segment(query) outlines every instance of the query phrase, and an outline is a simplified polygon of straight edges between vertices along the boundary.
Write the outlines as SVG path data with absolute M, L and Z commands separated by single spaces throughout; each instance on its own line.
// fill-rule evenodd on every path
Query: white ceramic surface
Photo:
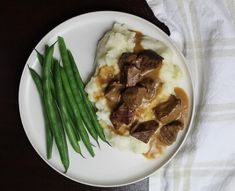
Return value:
M 170 39 L 158 28 L 144 19 L 126 13 L 107 11 L 95 12 L 82 15 L 73 18 L 61 24 L 48 33 L 38 44 L 35 48 L 41 52 L 46 44 L 50 44 L 54 43 L 59 35 L 64 37 L 68 48 L 72 51 L 83 79 L 87 80 L 94 70 L 94 59 L 97 43 L 107 30 L 111 29 L 113 23 L 118 22 L 127 24 L 131 28 L 140 31 L 164 42 L 169 48 L 173 50 L 175 63 L 179 65 L 184 74 L 183 86 L 187 91 L 190 101 L 190 118 L 189 123 L 185 129 L 179 135 L 176 142 L 169 148 L 163 156 L 154 160 L 148 160 L 141 155 L 134 154 L 127 152 L 122 152 L 110 147 L 106 143 L 101 143 L 101 151 L 95 147 L 96 158 L 91 158 L 82 144 L 82 150 L 87 159 L 84 159 L 79 155 L 75 153 L 69 144 L 69 148 L 70 166 L 67 174 L 63 174 L 63 167 L 60 161 L 57 149 L 54 143 L 52 159 L 48 161 L 46 158 L 46 149 L 45 142 L 44 125 L 40 100 L 38 93 L 26 65 L 23 71 L 20 83 L 19 94 L 19 106 L 21 118 L 25 132 L 33 147 L 46 163 L 58 172 L 71 179 L 78 182 L 90 185 L 106 187 L 124 185 L 136 182 L 149 176 L 168 162 L 176 154 L 183 143 L 189 130 L 194 110 L 194 100 L 192 83 L 188 69 L 183 56 Z M 33 50 L 26 63 L 40 72 L 40 66 L 37 60 L 35 51 Z M 58 56 L 58 49 L 56 46 L 55 55 Z

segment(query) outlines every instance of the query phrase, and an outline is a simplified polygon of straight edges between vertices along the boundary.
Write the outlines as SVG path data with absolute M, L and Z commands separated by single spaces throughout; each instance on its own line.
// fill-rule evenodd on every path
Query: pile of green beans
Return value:
M 98 122 L 94 107 L 88 98 L 87 94 L 84 89 L 85 87 L 73 57 L 71 51 L 67 49 L 64 39 L 62 37 L 58 37 L 58 43 L 60 55 L 63 66 L 61 66 L 58 60 L 53 57 L 55 42 L 52 46 L 45 45 L 45 52 L 43 54 L 36 50 L 37 57 L 42 69 L 42 74 L 40 75 L 33 69 L 28 66 L 30 73 L 38 91 L 41 101 L 44 118 L 46 139 L 46 152 L 47 159 L 51 159 L 52 155 L 53 139 L 55 142 L 59 152 L 61 161 L 64 167 L 66 173 L 69 167 L 69 155 L 66 137 L 67 137 L 72 148 L 83 157 L 79 143 L 80 139 L 84 143 L 85 147 L 93 158 L 95 154 L 90 140 L 90 136 L 96 141 L 99 147 L 98 137 L 105 142 L 108 143 L 106 139 L 102 128 Z

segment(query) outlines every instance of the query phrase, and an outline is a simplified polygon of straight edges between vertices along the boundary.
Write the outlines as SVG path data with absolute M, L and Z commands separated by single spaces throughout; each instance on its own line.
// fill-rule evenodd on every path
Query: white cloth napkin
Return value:
M 165 167 L 161 169 L 154 175 L 150 179 L 149 191 L 235 191 L 235 0 L 147 0 L 156 17 L 168 26 L 171 33 L 170 38 L 176 43 L 183 53 L 191 70 L 196 88 L 197 96 L 197 109 L 195 123 L 184 146 L 172 161 Z

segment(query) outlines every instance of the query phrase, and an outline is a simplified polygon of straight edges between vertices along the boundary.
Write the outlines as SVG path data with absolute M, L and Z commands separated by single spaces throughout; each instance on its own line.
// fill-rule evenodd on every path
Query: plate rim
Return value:
M 75 182 L 90 186 L 103 187 L 116 187 L 125 186 L 136 183 L 145 179 L 148 178 L 153 175 L 160 169 L 167 165 L 176 155 L 182 147 L 184 144 L 193 125 L 195 118 L 195 107 L 196 103 L 195 94 L 195 85 L 193 81 L 191 70 L 190 71 L 189 65 L 186 64 L 186 60 L 182 53 L 173 40 L 158 27 L 149 21 L 145 19 L 135 15 L 129 13 L 117 11 L 92 11 L 94 12 L 90 12 L 78 15 L 70 18 L 57 25 L 47 33 L 41 39 L 36 45 L 30 54 L 25 63 L 20 79 L 19 87 L 18 92 L 18 104 L 21 122 L 25 133 L 31 145 L 36 152 L 44 162 L 57 172 L 63 176 Z M 145 175 L 141 178 L 137 178 L 136 180 L 130 181 L 126 183 L 120 184 L 114 184 L 110 185 L 98 184 L 94 183 L 94 184 L 76 179 L 62 172 L 52 165 L 48 160 L 44 158 L 34 144 L 27 131 L 24 124 L 22 115 L 22 111 L 21 95 L 23 83 L 23 77 L 25 74 L 27 66 L 27 64 L 34 53 L 34 49 L 38 47 L 44 39 L 63 25 L 83 16 L 95 16 L 98 14 L 113 14 L 125 16 L 134 18 L 135 19 L 140 20 L 145 23 L 152 26 L 154 28 L 162 35 L 169 40 L 169 42 L 179 54 L 179 55 L 184 62 L 186 69 L 189 74 L 190 78 L 190 82 L 192 89 L 192 100 L 191 106 L 192 106 L 190 119 L 188 119 L 188 126 L 186 130 L 185 135 L 182 139 L 182 141 L 180 142 L 178 147 L 173 153 L 160 167 L 155 169 L 150 173 L 146 176 Z

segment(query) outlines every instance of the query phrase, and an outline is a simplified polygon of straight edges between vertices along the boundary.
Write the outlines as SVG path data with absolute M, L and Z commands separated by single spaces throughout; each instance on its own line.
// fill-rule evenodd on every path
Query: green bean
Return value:
M 43 66 L 43 91 L 45 106 L 47 111 L 51 129 L 55 138 L 55 140 L 57 147 L 59 151 L 60 157 L 66 172 L 69 166 L 69 160 L 67 144 L 64 131 L 62 126 L 61 121 L 58 110 L 57 111 L 57 106 L 54 99 L 53 98 L 52 93 L 50 87 L 50 80 L 52 80 L 51 71 L 51 69 L 53 58 L 54 45 L 50 46 L 46 52 L 46 53 Z
M 36 48 L 35 50 L 37 54 L 37 57 L 41 66 L 43 67 L 44 59 L 44 55 L 40 53 Z M 55 92 L 55 88 L 53 82 L 54 81 L 49 82 L 52 84 L 50 85 L 52 90 L 53 96 L 54 98 Z M 45 53 L 46 51 L 49 47 L 48 45 L 45 45 Z M 54 61 L 53 62 L 57 61 L 55 60 L 57 59 L 53 59 Z
M 96 131 L 101 139 L 106 142 L 108 143 L 106 139 L 104 134 L 103 129 L 97 119 L 97 117 L 94 109 L 91 103 L 88 98 L 87 94 L 84 89 L 84 85 L 85 86 L 82 79 L 77 67 L 74 59 L 72 54 L 70 50 L 68 50 L 68 54 L 69 58 L 73 71 L 77 83 L 81 94 L 86 106 L 88 112 Z
M 77 106 L 76 102 L 73 95 L 72 91 L 70 87 L 70 84 L 67 77 L 65 72 L 63 68 L 61 68 L 61 75 L 63 86 L 67 96 L 67 98 L 69 102 L 75 116 L 76 127 L 77 127 L 82 140 L 92 157 L 94 157 L 94 152 L 92 147 L 91 146 L 88 133 L 87 133 L 82 121 L 82 118 L 78 107 Z
M 50 88 L 52 92 L 52 96 L 55 97 L 56 97 L 55 86 L 53 80 L 51 80 L 50 83 Z
M 67 110 L 69 114 L 71 121 L 73 124 L 74 127 L 74 122 L 73 122 L 75 117 L 74 116 L 73 111 L 72 113 L 71 107 L 67 99 L 65 99 Z M 50 89 L 51 87 L 53 97 L 55 98 L 57 97 L 56 94 L 55 86 L 53 82 L 53 80 L 51 80 L 50 83 Z M 78 141 L 80 141 L 80 137 L 78 132 L 76 128 L 76 134 L 78 135 L 76 135 L 78 139 Z M 54 65 L 58 64 L 58 60 L 57 59 L 53 59 Z M 52 73 L 55 78 L 55 73 L 56 72 Z
M 53 140 L 53 135 L 51 131 L 48 117 L 45 106 L 43 99 L 43 92 L 42 81 L 40 77 L 35 70 L 34 70 L 28 66 L 30 72 L 36 86 L 39 93 L 41 99 L 43 112 L 45 125 L 46 144 L 47 158 L 47 159 L 51 159 L 52 154 Z
M 35 50 L 37 54 L 37 57 L 41 66 L 43 66 L 44 60 L 44 55 L 41 53 L 36 49 Z M 46 51 L 49 47 L 48 45 L 45 45 L 45 53 Z
M 44 47 L 45 51 L 46 52 L 49 47 L 49 45 L 47 43 Z
M 67 110 L 71 119 L 72 119 L 73 122 L 75 117 L 74 115 L 69 102 L 66 98 L 65 100 L 65 104 L 66 103 Z M 79 136 L 79 135 L 78 134 L 78 136 Z
M 56 93 L 55 86 L 53 82 L 54 81 L 50 81 L 50 89 L 51 87 L 53 97 L 56 97 Z M 72 109 L 68 109 L 71 108 L 69 102 L 68 104 L 68 100 L 65 100 L 69 114 L 72 119 L 74 118 L 74 116 L 71 110 Z M 55 76 L 55 75 L 56 74 L 52 75 Z
M 44 60 L 44 55 L 41 53 L 36 49 L 35 50 L 37 54 L 37 57 L 41 66 L 43 66 Z M 53 63 L 51 68 L 53 69 L 54 62 L 58 61 L 54 58 L 53 59 Z M 45 53 L 49 47 L 48 45 L 45 45 Z
M 78 141 L 80 141 L 80 137 L 79 132 L 77 128 L 75 128 L 75 116 L 74 115 L 71 107 L 70 104 L 66 98 L 65 101 L 66 107 L 70 117 L 71 122 L 76 134 Z
M 37 57 L 41 66 L 43 66 L 44 58 L 42 54 L 37 50 L 35 48 L 36 54 L 37 52 Z
M 66 47 L 64 40 L 62 37 L 58 37 L 59 48 L 62 60 L 64 67 L 65 72 L 68 78 L 71 89 L 76 102 L 81 114 L 83 120 L 86 126 L 86 127 L 90 134 L 96 141 L 98 144 L 98 137 L 97 133 L 94 128 L 87 111 L 85 108 L 86 107 L 82 99 L 82 95 L 80 93 L 75 77 L 73 73 L 72 67 L 70 63 Z
M 66 133 L 69 139 L 70 143 L 76 152 L 81 154 L 81 150 L 79 145 L 76 133 L 74 130 L 72 122 L 67 109 L 65 93 L 64 92 L 61 78 L 60 69 L 59 63 L 57 62 L 54 67 L 55 67 L 55 86 L 57 98 L 57 101 L 60 109 L 61 115 L 62 120 L 65 128 Z
M 72 115 L 74 117 L 71 117 L 71 116 L 70 112 L 71 113 L 73 112 L 70 110 L 69 112 L 69 116 L 70 116 L 69 120 L 70 120 L 75 133 L 77 138 L 77 141 L 80 141 L 81 140 L 80 135 L 78 129 L 77 129 L 75 124 L 76 124 L 74 115 Z M 68 111 L 69 109 L 72 109 L 67 107 L 69 105 L 66 105 Z M 67 104 L 67 100 L 66 103 Z

